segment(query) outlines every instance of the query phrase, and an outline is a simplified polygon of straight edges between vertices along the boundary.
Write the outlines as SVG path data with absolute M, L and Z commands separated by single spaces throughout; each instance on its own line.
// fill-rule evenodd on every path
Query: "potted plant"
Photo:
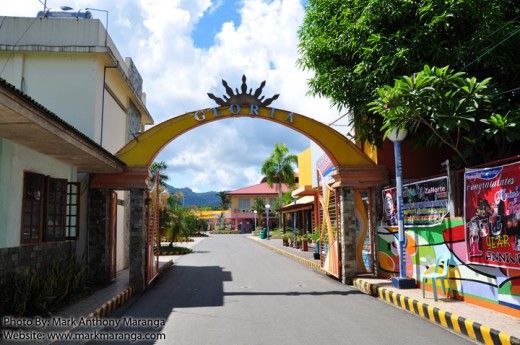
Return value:
M 298 235 L 297 237 L 296 235 L 296 248 L 299 249 L 301 247 L 302 243 L 302 236 Z
M 289 242 L 291 235 L 288 233 L 284 233 L 286 234 L 283 234 L 282 238 L 283 246 L 289 246 Z
M 301 236 L 302 240 L 302 244 L 301 245 L 302 251 L 308 251 L 308 237 L 306 233 Z
M 321 235 L 319 227 L 316 227 L 315 232 L 311 234 L 308 234 L 310 238 L 314 241 L 315 245 L 314 259 L 319 260 L 320 258 L 320 235 Z

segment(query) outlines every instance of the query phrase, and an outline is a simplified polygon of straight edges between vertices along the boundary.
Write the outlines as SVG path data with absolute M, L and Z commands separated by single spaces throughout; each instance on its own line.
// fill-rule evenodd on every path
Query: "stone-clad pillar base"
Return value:
M 340 199 L 339 205 L 340 209 L 340 214 L 342 215 L 340 239 L 341 247 L 341 279 L 344 284 L 351 284 L 357 272 L 356 267 L 356 224 L 355 213 L 351 211 L 355 209 L 354 192 L 354 188 L 340 188 L 338 192 Z
M 335 181 L 332 187 L 336 189 L 340 200 L 339 204 L 340 230 L 340 237 L 341 281 L 346 284 L 352 284 L 353 278 L 357 275 L 356 238 L 356 219 L 355 214 L 356 210 L 354 194 L 356 190 L 367 190 L 371 201 L 370 218 L 368 224 L 370 233 L 374 234 L 377 230 L 375 218 L 378 213 L 376 199 L 378 197 L 376 192 L 380 187 L 388 184 L 388 172 L 386 166 L 376 165 L 362 165 L 360 166 L 340 166 L 335 168 L 332 175 Z
M 130 239 L 129 244 L 129 285 L 134 287 L 136 293 L 142 292 L 146 287 L 146 259 L 147 235 L 145 216 L 147 197 L 145 189 L 130 189 L 130 215 L 128 223 L 129 235 Z
M 88 269 L 89 280 L 99 284 L 106 284 L 110 283 L 108 254 L 110 209 L 111 190 L 107 189 L 89 189 L 88 205 L 89 210 L 88 213 Z

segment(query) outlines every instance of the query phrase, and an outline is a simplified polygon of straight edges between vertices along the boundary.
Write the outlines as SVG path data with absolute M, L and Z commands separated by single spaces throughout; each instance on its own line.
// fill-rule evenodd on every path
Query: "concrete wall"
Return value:
M 61 178 L 70 181 L 75 181 L 75 168 L 31 150 L 23 146 L 15 144 L 8 140 L 0 138 L 0 180 L 1 184 L 0 193 L 1 198 L 0 207 L 0 248 L 20 246 L 21 216 L 21 210 L 23 198 L 23 180 L 25 171 L 37 173 L 50 176 L 54 178 Z

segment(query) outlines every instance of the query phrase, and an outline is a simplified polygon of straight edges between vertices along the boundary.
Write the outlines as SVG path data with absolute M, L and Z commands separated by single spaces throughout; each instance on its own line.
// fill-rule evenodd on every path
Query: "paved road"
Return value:
M 220 235 L 207 238 L 194 247 L 194 253 L 182 257 L 157 281 L 155 285 L 132 304 L 110 319 L 115 322 L 126 319 L 132 322 L 157 322 L 157 326 L 112 327 L 101 330 L 120 337 L 121 332 L 133 332 L 137 336 L 143 336 L 149 332 L 154 337 L 165 336 L 163 340 L 144 342 L 150 344 L 200 345 L 267 344 L 320 344 L 425 344 L 473 344 L 472 342 L 413 315 L 378 300 L 267 249 L 240 235 Z

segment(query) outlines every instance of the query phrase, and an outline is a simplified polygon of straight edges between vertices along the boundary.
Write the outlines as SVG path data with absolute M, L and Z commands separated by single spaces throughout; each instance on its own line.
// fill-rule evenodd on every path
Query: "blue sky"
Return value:
M 225 79 L 233 89 L 240 86 L 242 74 L 246 74 L 248 86 L 255 88 L 265 79 L 264 96 L 281 95 L 271 106 L 312 117 L 328 125 L 342 115 L 326 100 L 307 96 L 306 80 L 311 74 L 296 67 L 297 51 L 297 32 L 304 18 L 304 0 L 119 0 L 115 1 L 97 0 L 71 0 L 65 1 L 47 0 L 47 6 L 53 10 L 64 4 L 75 9 L 94 8 L 108 11 L 108 32 L 123 57 L 131 57 L 143 78 L 143 88 L 147 95 L 147 106 L 156 124 L 185 113 L 214 106 L 214 102 L 206 96 L 209 91 L 220 98 L 225 92 L 220 80 Z M 258 183 L 261 179 L 260 168 L 273 149 L 275 143 L 285 143 L 296 155 L 311 145 L 306 137 L 286 127 L 262 120 L 249 118 L 220 120 L 191 130 L 166 146 L 156 158 L 169 164 L 170 184 L 178 187 L 189 187 L 197 191 L 211 191 L 232 190 Z M 0 15 L 33 17 L 43 6 L 39 0 L 4 1 L 0 9 Z M 93 15 L 105 24 L 106 12 L 92 11 Z M 335 128 L 343 132 L 346 127 Z

